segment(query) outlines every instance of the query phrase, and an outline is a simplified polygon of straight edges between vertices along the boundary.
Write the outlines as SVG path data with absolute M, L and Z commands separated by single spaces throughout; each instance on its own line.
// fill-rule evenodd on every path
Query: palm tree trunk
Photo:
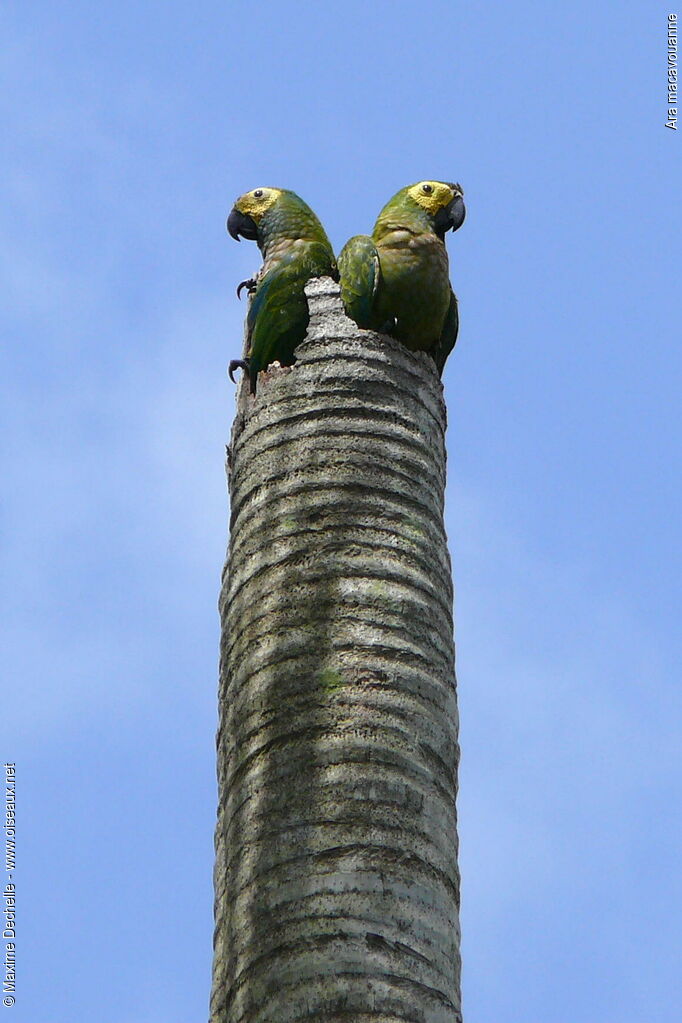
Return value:
M 308 284 L 312 323 L 294 369 L 275 369 L 260 380 L 255 400 L 242 387 L 230 447 L 231 535 L 221 600 L 222 631 L 218 747 L 219 810 L 216 834 L 214 965 L 210 1023 L 291 1023 L 310 1019 L 348 1023 L 459 1023 L 460 1017 L 457 838 L 455 805 L 458 752 L 450 564 L 443 522 L 445 410 L 433 361 L 383 337 L 359 330 L 343 314 L 337 285 L 326 279 Z

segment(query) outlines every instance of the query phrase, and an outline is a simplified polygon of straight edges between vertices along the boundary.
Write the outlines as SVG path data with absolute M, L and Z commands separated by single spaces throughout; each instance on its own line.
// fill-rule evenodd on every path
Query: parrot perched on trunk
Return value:
M 294 349 L 304 338 L 309 321 L 308 303 L 303 289 L 309 279 L 327 275 L 338 281 L 338 272 L 332 248 L 320 221 L 304 201 L 292 191 L 263 187 L 248 192 L 237 199 L 227 221 L 228 233 L 239 242 L 239 236 L 256 241 L 263 257 L 263 265 L 255 278 L 242 282 L 237 289 L 237 295 L 244 286 L 253 295 L 247 317 L 248 354 L 246 359 L 230 361 L 229 374 L 234 381 L 233 372 L 238 367 L 248 371 L 251 392 L 255 394 L 258 373 L 274 361 L 290 366 L 295 360 Z
M 448 258 L 444 238 L 446 230 L 456 231 L 464 221 L 465 210 L 461 185 L 432 181 L 424 181 L 401 189 L 384 207 L 378 217 L 371 236 L 357 235 L 347 242 L 339 257 L 341 292 L 346 314 L 361 327 L 389 334 L 412 350 L 427 351 L 432 357 L 441 376 L 447 356 L 455 345 L 459 325 L 457 301 L 449 281 Z

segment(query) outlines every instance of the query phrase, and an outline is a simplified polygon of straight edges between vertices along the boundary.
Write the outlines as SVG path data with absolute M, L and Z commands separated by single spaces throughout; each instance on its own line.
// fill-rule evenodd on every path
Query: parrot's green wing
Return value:
M 314 277 L 329 276 L 338 282 L 338 269 L 331 246 L 326 241 L 306 241 L 305 255 L 296 258 L 301 260 L 301 275 L 305 277 L 306 281 Z
M 450 302 L 439 341 L 437 345 L 431 352 L 440 376 L 442 375 L 446 359 L 454 347 L 457 339 L 459 326 L 458 303 L 454 292 L 450 288 Z
M 340 277 L 341 295 L 346 314 L 362 328 L 369 328 L 373 326 L 373 317 L 376 293 L 380 283 L 381 275 L 379 256 L 374 241 L 367 235 L 359 235 L 351 238 L 341 251 L 338 262 Z
M 247 320 L 247 331 L 250 343 L 249 354 L 249 372 L 251 391 L 255 393 L 258 372 L 277 360 L 283 365 L 290 365 L 294 360 L 294 349 L 303 340 L 309 321 L 309 312 L 304 287 L 310 276 L 308 269 L 304 267 L 292 256 L 289 261 L 282 262 L 261 279 L 249 309 Z

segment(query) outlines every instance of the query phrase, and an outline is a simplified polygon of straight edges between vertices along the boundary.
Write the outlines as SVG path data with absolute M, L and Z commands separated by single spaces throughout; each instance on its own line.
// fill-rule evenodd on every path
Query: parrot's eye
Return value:
M 256 189 L 253 194 L 255 198 L 261 198 L 263 195 L 263 190 L 261 189 Z
M 427 183 L 426 183 L 422 185 L 422 189 L 425 194 L 431 194 L 433 191 L 433 186 Z

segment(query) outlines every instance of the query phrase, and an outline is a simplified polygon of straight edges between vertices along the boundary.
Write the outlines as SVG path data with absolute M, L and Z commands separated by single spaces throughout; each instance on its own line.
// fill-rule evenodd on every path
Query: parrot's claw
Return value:
M 249 295 L 255 291 L 257 286 L 257 282 L 255 278 L 250 278 L 239 283 L 236 290 L 237 296 L 239 300 L 242 288 L 246 288 Z
M 233 383 L 237 383 L 233 374 L 236 369 L 241 369 L 245 372 L 248 372 L 249 368 L 249 359 L 234 359 L 230 361 L 228 368 L 228 376 Z

